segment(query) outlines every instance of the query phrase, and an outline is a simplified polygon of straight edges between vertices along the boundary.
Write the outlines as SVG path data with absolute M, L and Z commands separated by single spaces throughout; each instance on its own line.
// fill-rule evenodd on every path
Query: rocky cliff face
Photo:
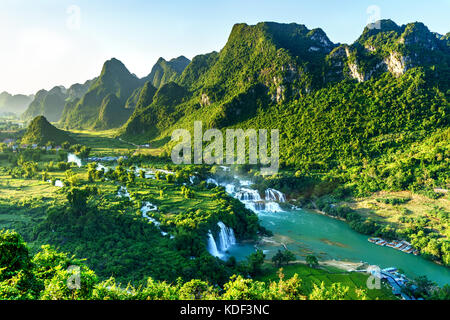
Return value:
M 440 64 L 442 59 L 448 61 L 449 47 L 444 36 L 438 35 L 429 31 L 427 27 L 420 23 L 416 23 L 400 26 L 389 20 L 381 20 L 379 29 L 366 27 L 362 35 L 351 45 L 341 45 L 330 52 L 327 57 L 329 69 L 326 74 L 328 81 L 338 81 L 348 77 L 352 78 L 359 82 L 363 82 L 385 72 L 389 72 L 396 77 L 400 77 L 413 67 Z
M 388 58 L 387 58 L 383 61 L 386 65 L 388 69 L 394 76 L 398 77 L 404 74 L 407 70 L 407 59 L 400 54 L 396 52 L 391 52 Z

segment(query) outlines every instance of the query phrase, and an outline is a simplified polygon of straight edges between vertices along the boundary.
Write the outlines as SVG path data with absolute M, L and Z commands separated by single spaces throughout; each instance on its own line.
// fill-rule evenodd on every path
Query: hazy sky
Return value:
M 0 92 L 4 90 L 13 93 L 34 93 L 41 88 L 48 89 L 56 85 L 63 85 L 67 87 L 76 82 L 83 82 L 98 75 L 105 60 L 115 57 L 122 61 L 130 71 L 141 77 L 149 73 L 152 66 L 160 56 L 169 59 L 183 54 L 190 59 L 195 55 L 222 49 L 233 25 L 239 22 L 254 24 L 261 21 L 294 22 L 304 24 L 309 28 L 321 27 L 333 42 L 351 43 L 360 35 L 365 25 L 378 15 L 378 9 L 372 10 L 369 6 L 376 5 L 379 10 L 381 18 L 389 18 L 400 24 L 417 21 L 423 22 L 433 31 L 444 34 L 450 31 L 450 0 L 425 1 L 421 0 L 392 0 L 388 1 L 344 0 L 228 0 L 224 1 L 204 0 L 176 1 L 100 0 L 0 0 Z

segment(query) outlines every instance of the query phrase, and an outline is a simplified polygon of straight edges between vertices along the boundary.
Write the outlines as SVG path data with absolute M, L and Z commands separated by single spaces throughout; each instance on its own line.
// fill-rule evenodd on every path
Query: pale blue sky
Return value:
M 253 24 L 261 21 L 294 22 L 304 24 L 309 28 L 321 27 L 333 42 L 352 43 L 360 34 L 374 12 L 366 12 L 371 5 L 379 6 L 381 19 L 389 18 L 400 24 L 417 21 L 423 22 L 433 31 L 444 34 L 450 31 L 450 0 L 436 0 L 432 1 L 410 0 L 381 1 L 351 0 L 243 0 L 211 1 L 201 0 L 179 1 L 130 0 L 126 1 L 110 0 L 0 0 L 0 92 L 4 90 L 14 93 L 33 93 L 42 88 L 49 89 L 55 85 L 70 85 L 77 82 L 82 82 L 99 74 L 104 61 L 112 57 L 118 58 L 134 73 L 141 77 L 148 74 L 152 66 L 160 56 L 168 59 L 181 55 L 191 58 L 195 55 L 221 49 L 225 44 L 233 24 L 242 22 Z

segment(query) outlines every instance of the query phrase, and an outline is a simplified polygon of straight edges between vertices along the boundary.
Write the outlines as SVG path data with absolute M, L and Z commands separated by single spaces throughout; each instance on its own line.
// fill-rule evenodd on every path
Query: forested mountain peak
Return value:
M 69 136 L 66 132 L 58 129 L 49 123 L 47 119 L 43 116 L 36 116 L 30 123 L 28 127 L 26 132 L 21 141 L 24 144 L 33 144 L 44 145 L 49 142 L 52 142 L 56 144 L 61 144 L 64 142 L 74 143 L 74 139 Z
M 115 91 L 116 95 L 120 98 L 129 98 L 128 90 L 122 93 L 121 86 L 129 87 L 132 86 L 134 87 L 140 83 L 140 81 L 135 75 L 130 73 L 130 72 L 122 62 L 115 58 L 112 58 L 104 63 L 102 70 L 98 78 L 91 87 L 90 91 L 93 89 L 100 88 L 100 90 L 110 90 Z
M 123 63 L 116 58 L 112 58 L 104 63 L 100 74 L 83 97 L 76 103 L 68 103 L 65 107 L 61 120 L 61 124 L 65 127 L 75 127 L 80 128 L 93 127 L 105 129 L 123 124 L 128 119 L 130 112 L 125 107 L 127 100 L 132 94 L 143 82 L 134 75 L 130 73 Z M 111 94 L 116 96 L 117 99 L 111 98 Z M 114 110 L 114 114 L 106 114 Z
M 154 87 L 158 88 L 168 82 L 177 80 L 187 66 L 190 62 L 190 60 L 183 56 L 180 56 L 167 62 L 164 58 L 160 57 L 156 63 L 152 68 L 151 73 L 142 80 L 149 81 Z
M 27 109 L 22 115 L 23 120 L 30 120 L 39 115 L 43 115 L 47 117 L 50 121 L 58 121 L 62 113 L 67 95 L 67 91 L 64 87 L 60 86 L 56 86 L 48 91 L 44 90 L 39 90 L 36 94 L 34 100 L 30 104 Z
M 194 57 L 177 82 L 179 88 L 172 84 L 146 101 L 151 106 L 135 111 L 120 133 L 143 142 L 154 139 L 159 141 L 171 132 L 171 128 L 190 128 L 194 120 L 202 119 L 207 127 L 222 128 L 238 125 L 244 127 L 270 126 L 280 128 L 282 137 L 288 138 L 286 161 L 293 163 L 315 162 L 314 166 L 321 166 L 337 156 L 359 158 L 372 147 L 363 147 L 363 141 L 369 145 L 368 139 L 416 128 L 442 127 L 447 124 L 448 103 L 445 94 L 448 89 L 448 60 L 450 56 L 446 42 L 439 39 L 422 24 L 416 22 L 401 26 L 390 20 L 381 20 L 379 29 L 366 28 L 354 44 L 335 44 L 329 40 L 324 31 L 318 28 L 310 30 L 305 25 L 264 22 L 253 25 L 242 23 L 234 25 L 227 42 L 222 50 Z M 350 144 L 360 151 L 359 155 L 354 154 L 353 147 L 339 147 Z M 292 126 L 284 121 L 285 117 L 298 125 Z M 387 121 L 384 117 L 388 115 L 396 121 Z M 375 123 L 384 123 L 379 128 Z M 353 130 L 360 130 L 361 136 Z

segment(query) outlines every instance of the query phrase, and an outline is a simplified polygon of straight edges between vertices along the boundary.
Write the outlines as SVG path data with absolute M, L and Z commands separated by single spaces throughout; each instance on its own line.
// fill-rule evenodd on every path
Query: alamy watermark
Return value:
M 80 266 L 74 265 L 70 265 L 67 269 L 67 273 L 71 274 L 69 278 L 67 280 L 67 287 L 71 290 L 77 290 L 81 289 L 81 275 Z
M 368 15 L 367 21 L 367 25 L 369 29 L 381 29 L 381 8 L 377 5 L 371 5 L 365 10 Z
M 368 278 L 366 282 L 367 288 L 370 289 L 381 289 L 381 278 L 382 278 L 380 266 L 372 265 L 367 268 L 367 272 L 371 274 Z
M 66 25 L 68 29 L 73 31 L 76 30 L 80 30 L 81 26 L 81 8 L 77 5 L 69 5 L 71 6 L 67 7 L 66 12 L 68 16 L 66 20 Z
M 277 173 L 279 168 L 279 143 L 280 138 L 278 129 L 272 129 L 270 132 L 270 155 L 269 157 L 268 133 L 268 129 L 248 129 L 244 131 L 243 129 L 225 129 L 225 145 L 226 155 L 224 158 L 224 139 L 222 131 L 218 129 L 209 129 L 203 132 L 203 123 L 200 121 L 194 121 L 194 128 L 193 145 L 191 134 L 187 129 L 180 129 L 174 130 L 171 137 L 173 142 L 178 142 L 173 148 L 171 154 L 172 161 L 176 164 L 219 164 L 261 164 L 261 175 L 272 175 Z M 248 163 L 247 160 L 247 155 L 246 150 L 248 150 Z M 204 142 L 208 144 L 204 147 Z

